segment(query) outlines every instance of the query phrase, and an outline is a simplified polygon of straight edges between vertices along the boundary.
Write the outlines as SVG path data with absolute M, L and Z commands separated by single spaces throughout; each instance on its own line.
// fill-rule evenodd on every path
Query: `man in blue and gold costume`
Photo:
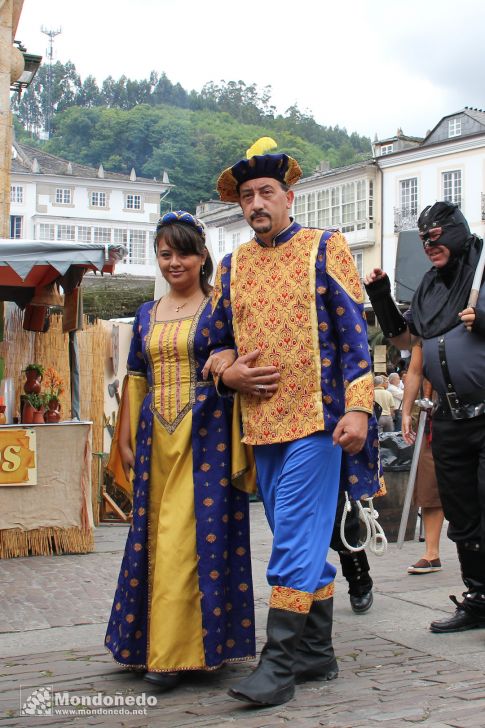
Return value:
M 373 413 L 373 388 L 361 284 L 348 245 L 339 231 L 303 228 L 289 217 L 294 195 L 291 187 L 302 175 L 298 162 L 286 154 L 266 153 L 255 144 L 244 159 L 222 173 L 217 183 L 221 200 L 239 203 L 255 237 L 222 260 L 216 276 L 210 334 L 213 354 L 207 366 L 219 379 L 218 386 L 240 391 L 244 443 L 253 446 L 261 495 L 274 539 L 267 575 L 271 590 L 266 643 L 255 671 L 230 690 L 231 697 L 261 705 L 282 704 L 293 697 L 295 682 L 311 679 L 331 680 L 339 674 L 331 640 L 335 568 L 326 559 L 333 528 L 340 483 L 355 498 L 373 495 L 379 488 L 377 428 Z M 235 350 L 239 357 L 233 364 L 224 359 L 224 350 Z

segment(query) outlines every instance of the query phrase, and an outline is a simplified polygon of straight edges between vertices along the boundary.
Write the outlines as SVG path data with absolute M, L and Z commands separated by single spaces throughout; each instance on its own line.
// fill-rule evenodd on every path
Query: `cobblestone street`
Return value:
M 181 686 L 169 694 L 157 694 L 139 676 L 119 669 L 103 647 L 104 631 L 114 590 L 127 527 L 107 524 L 97 529 L 97 551 L 91 555 L 13 559 L 0 562 L 0 655 L 0 726 L 164 726 L 168 728 L 241 725 L 246 728 L 271 726 L 353 728 L 412 726 L 482 728 L 485 724 L 485 629 L 440 636 L 427 631 L 429 622 L 454 610 L 447 594 L 462 592 L 454 546 L 442 534 L 442 572 L 420 576 L 407 576 L 406 567 L 422 555 L 423 547 L 419 542 L 407 543 L 401 551 L 392 543 L 386 555 L 380 558 L 370 555 L 375 597 L 370 613 L 355 616 L 350 608 L 345 582 L 338 574 L 335 604 L 334 642 L 340 666 L 340 678 L 327 684 L 309 683 L 298 686 L 295 699 L 285 705 L 259 710 L 230 699 L 225 693 L 232 680 L 249 672 L 252 664 L 231 666 L 215 673 L 185 675 Z M 85 715 L 20 716 L 20 687 L 23 700 L 35 689 L 44 686 L 78 695 L 131 695 L 157 698 L 156 705 L 146 707 L 146 714 L 135 715 L 130 708 L 125 715 Z M 251 505 L 258 650 L 264 642 L 268 589 L 265 579 L 265 567 L 271 538 L 260 503 Z

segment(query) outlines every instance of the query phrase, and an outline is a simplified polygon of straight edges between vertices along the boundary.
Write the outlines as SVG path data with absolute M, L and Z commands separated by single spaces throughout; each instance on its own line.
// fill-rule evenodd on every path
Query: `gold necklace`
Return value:
M 198 293 L 195 293 L 184 302 L 180 304 L 173 307 L 176 313 L 177 313 L 185 307 L 197 294 Z M 170 300 L 168 296 L 168 300 Z

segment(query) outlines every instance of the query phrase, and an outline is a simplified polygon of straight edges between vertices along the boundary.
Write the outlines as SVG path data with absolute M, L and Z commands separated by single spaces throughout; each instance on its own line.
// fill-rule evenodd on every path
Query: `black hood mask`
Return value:
M 450 250 L 452 258 L 460 257 L 469 247 L 471 236 L 470 230 L 467 222 L 461 211 L 456 204 L 444 201 L 440 201 L 431 206 L 426 207 L 421 213 L 418 220 L 418 228 L 425 246 L 441 245 L 446 247 Z M 430 230 L 441 226 L 443 232 L 437 240 L 433 243 L 429 238 Z
M 437 336 L 453 328 L 461 322 L 457 314 L 465 308 L 471 288 L 476 265 L 481 249 L 482 241 L 471 233 L 467 222 L 457 205 L 449 202 L 441 201 L 424 209 L 418 218 L 418 228 L 425 247 L 441 245 L 449 249 L 451 254 L 449 262 L 442 268 L 432 268 L 424 276 L 414 295 L 411 307 L 414 328 L 419 335 L 425 338 Z M 430 230 L 442 227 L 442 233 L 438 239 L 433 242 L 429 237 Z

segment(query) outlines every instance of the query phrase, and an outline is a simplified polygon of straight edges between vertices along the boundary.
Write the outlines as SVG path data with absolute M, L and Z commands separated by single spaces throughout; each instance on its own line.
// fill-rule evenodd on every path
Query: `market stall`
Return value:
M 125 252 L 124 246 L 26 241 L 0 241 L 0 301 L 10 301 L 6 318 L 5 337 L 0 350 L 5 368 L 0 389 L 0 411 L 4 407 L 6 423 L 0 425 L 0 558 L 57 553 L 86 553 L 94 549 L 91 489 L 91 422 L 80 420 L 80 395 L 84 389 L 83 373 L 79 371 L 79 356 L 76 332 L 83 323 L 80 285 L 85 271 L 113 272 L 115 263 Z M 67 390 L 69 398 L 59 409 L 62 417 L 58 423 L 47 414 L 42 418 L 49 424 L 32 424 L 21 421 L 26 398 L 25 369 L 29 369 L 28 336 L 49 340 L 49 320 L 52 310 L 57 312 L 55 329 L 61 327 L 59 338 L 65 342 L 69 363 L 67 369 Z M 35 351 L 41 353 L 42 362 L 30 365 L 47 367 L 51 374 L 51 390 L 43 382 L 39 397 L 45 405 L 56 379 L 48 347 L 36 346 Z M 92 378 L 92 371 L 85 371 L 84 379 Z M 0 320 L 5 323 L 4 312 Z
M 29 555 L 45 555 L 55 553 L 88 553 L 94 548 L 91 500 L 91 422 L 66 422 L 65 423 L 23 426 L 7 425 L 0 427 L 0 483 L 0 558 L 7 558 Z

